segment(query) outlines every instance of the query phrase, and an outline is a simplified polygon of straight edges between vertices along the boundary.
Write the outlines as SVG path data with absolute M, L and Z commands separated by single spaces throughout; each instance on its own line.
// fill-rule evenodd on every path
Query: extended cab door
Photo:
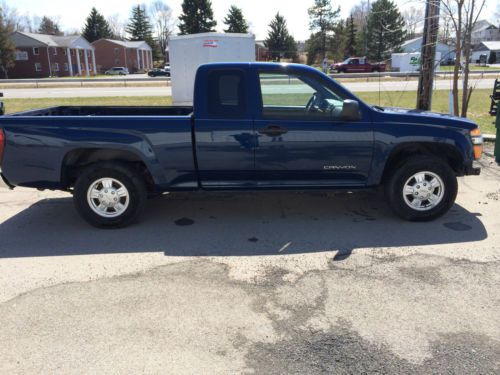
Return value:
M 255 126 L 258 138 L 258 145 L 256 149 L 256 169 L 258 185 L 264 187 L 300 186 L 304 187 L 365 186 L 369 173 L 373 151 L 373 133 L 370 115 L 364 104 L 359 104 L 359 119 L 345 119 L 344 99 L 355 99 L 350 93 L 322 74 L 309 70 L 286 67 L 273 70 L 260 70 L 258 74 L 260 83 L 261 98 L 260 109 L 255 122 Z
M 255 183 L 255 170 L 254 157 L 256 139 L 254 130 L 253 119 L 248 103 L 248 98 L 251 94 L 249 86 L 256 87 L 256 85 L 249 85 L 249 78 L 247 72 L 244 68 L 221 66 L 217 68 L 205 66 L 198 70 L 196 81 L 194 123 L 195 153 L 201 186 L 206 189 L 236 188 L 251 188 Z

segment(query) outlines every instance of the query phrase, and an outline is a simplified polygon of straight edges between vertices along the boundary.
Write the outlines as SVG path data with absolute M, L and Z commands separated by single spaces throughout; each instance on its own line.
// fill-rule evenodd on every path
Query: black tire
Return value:
M 130 166 L 124 163 L 112 162 L 104 162 L 94 164 L 84 169 L 80 174 L 75 184 L 73 200 L 78 213 L 91 225 L 101 228 L 118 228 L 127 226 L 136 221 L 142 212 L 145 206 L 147 198 L 147 190 L 145 182 L 141 175 Z M 126 188 L 128 193 L 126 201 L 128 205 L 122 213 L 114 217 L 105 217 L 96 213 L 92 207 L 87 195 L 90 188 L 97 180 L 108 178 L 117 181 Z M 110 209 L 112 212 L 115 208 Z
M 456 175 L 450 166 L 438 158 L 429 156 L 416 156 L 407 160 L 395 168 L 391 173 L 385 184 L 385 194 L 390 206 L 397 215 L 406 220 L 413 221 L 429 221 L 437 218 L 445 214 L 453 205 L 457 196 L 458 186 Z M 407 199 L 405 199 L 403 192 L 406 182 L 419 172 L 429 172 L 439 176 L 444 187 L 441 200 L 433 207 L 421 211 L 411 207 L 407 202 L 407 200 L 414 199 L 414 195 L 407 195 Z M 433 205 L 430 201 L 423 200 L 425 207 L 426 204 Z M 440 192 L 438 188 L 432 192 Z M 432 189 L 430 186 L 426 189 Z

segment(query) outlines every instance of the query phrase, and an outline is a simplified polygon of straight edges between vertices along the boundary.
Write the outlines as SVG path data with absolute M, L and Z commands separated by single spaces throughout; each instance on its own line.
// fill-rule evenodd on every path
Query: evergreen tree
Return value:
M 348 23 L 341 20 L 335 24 L 333 31 L 333 36 L 329 40 L 328 49 L 330 52 L 326 55 L 336 61 L 345 60 L 346 56 L 347 45 L 348 39 L 348 29 L 346 25 Z
M 243 15 L 242 10 L 236 6 L 232 5 L 229 10 L 227 15 L 223 21 L 224 24 L 227 25 L 227 29 L 224 30 L 224 32 L 229 33 L 248 33 L 249 26 Z
M 10 37 L 10 35 L 14 30 L 14 26 L 6 19 L 4 11 L 0 5 L 0 68 L 3 72 L 5 78 L 8 78 L 8 69 L 14 66 L 15 62 L 15 52 L 16 48 L 13 42 Z
M 153 49 L 152 53 L 154 58 L 158 58 L 159 54 L 156 41 L 154 40 L 152 32 L 152 26 L 147 15 L 144 6 L 138 5 L 132 8 L 132 15 L 127 26 L 126 26 L 125 30 L 129 36 L 128 40 L 135 41 L 144 41 Z
M 85 39 L 91 43 L 95 41 L 103 38 L 108 39 L 113 38 L 113 34 L 110 27 L 108 23 L 102 14 L 97 11 L 95 7 L 93 7 L 88 17 L 87 17 L 85 25 L 82 31 L 82 35 Z
M 62 35 L 62 33 L 58 24 L 57 21 L 50 18 L 46 16 L 43 16 L 38 29 L 38 33 L 44 34 L 55 35 Z
M 347 42 L 346 55 L 350 56 L 354 56 L 357 52 L 356 43 L 357 45 L 357 29 L 355 24 L 353 15 L 351 13 L 351 15 L 347 20 Z
M 218 24 L 214 19 L 211 0 L 184 0 L 182 4 L 182 13 L 179 18 L 180 22 L 179 27 L 180 35 L 192 34 L 215 31 L 214 27 Z
M 289 58 L 295 58 L 297 53 L 297 45 L 294 39 L 290 34 L 288 30 L 285 18 L 279 14 L 279 11 L 269 24 L 268 36 L 264 42 L 264 44 L 269 51 L 273 59 L 279 61 L 282 57 Z
M 335 10 L 333 10 L 330 0 L 315 0 L 314 5 L 307 10 L 310 18 L 310 30 L 317 34 L 319 38 L 319 52 L 322 58 L 326 57 L 327 51 L 326 52 L 329 37 L 331 37 L 336 24 L 336 21 L 339 16 L 340 10 L 340 6 Z
M 404 19 L 397 7 L 391 0 L 378 0 L 372 4 L 372 10 L 368 18 L 367 41 L 368 51 L 368 57 L 380 61 L 388 58 L 392 52 L 398 52 L 405 39 L 406 33 L 404 26 L 405 24 Z

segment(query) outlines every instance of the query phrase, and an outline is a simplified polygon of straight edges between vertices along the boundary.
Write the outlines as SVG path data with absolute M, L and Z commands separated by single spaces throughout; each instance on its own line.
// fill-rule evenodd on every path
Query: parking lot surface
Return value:
M 151 202 L 140 224 L 120 230 L 100 230 L 89 227 L 75 214 L 69 194 L 18 189 L 0 193 L 0 373 L 181 373 L 332 374 L 384 373 L 497 374 L 500 370 L 500 168 L 485 156 L 481 176 L 461 178 L 457 203 L 445 217 L 429 223 L 402 222 L 390 212 L 380 193 L 344 193 L 172 194 Z

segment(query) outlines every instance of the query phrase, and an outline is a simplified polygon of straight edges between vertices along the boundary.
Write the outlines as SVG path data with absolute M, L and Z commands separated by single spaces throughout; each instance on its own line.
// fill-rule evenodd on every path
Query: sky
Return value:
M 302 41 L 307 39 L 310 33 L 309 28 L 309 20 L 307 10 L 314 2 L 313 0 L 212 0 L 215 17 L 217 21 L 217 31 L 222 31 L 224 27 L 222 22 L 229 7 L 233 4 L 241 8 L 251 27 L 251 31 L 255 34 L 257 40 L 266 38 L 269 22 L 278 11 L 285 16 L 291 33 L 296 40 Z M 70 30 L 81 29 L 93 5 L 106 17 L 117 14 L 125 21 L 129 18 L 130 10 L 133 6 L 139 3 L 147 3 L 151 0 L 80 0 L 76 1 L 62 0 L 3 0 L 10 7 L 15 7 L 21 15 L 27 13 L 33 16 L 41 16 L 46 15 L 59 18 L 62 30 Z M 498 0 L 486 0 L 486 7 L 483 12 L 484 18 L 495 21 L 494 15 L 497 10 Z M 341 5 L 341 14 L 344 18 L 348 16 L 352 7 L 359 1 L 349 0 L 345 1 L 333 0 L 334 6 Z M 412 6 L 423 7 L 423 0 L 395 0 L 401 10 Z M 165 0 L 164 2 L 172 8 L 175 17 L 181 15 L 181 6 L 182 0 Z

